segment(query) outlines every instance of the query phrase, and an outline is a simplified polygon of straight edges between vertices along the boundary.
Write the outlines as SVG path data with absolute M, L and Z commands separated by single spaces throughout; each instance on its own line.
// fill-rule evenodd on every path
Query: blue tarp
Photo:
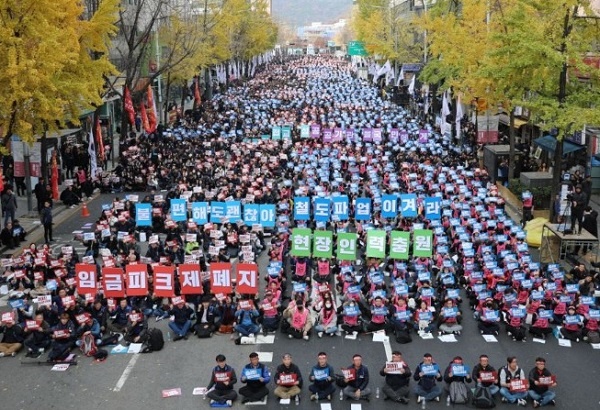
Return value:
M 541 137 L 534 140 L 534 144 L 551 153 L 554 153 L 557 141 L 555 137 L 550 135 L 545 136 Z M 563 155 L 569 154 L 578 150 L 585 149 L 585 146 L 575 144 L 571 142 L 564 140 L 563 143 Z

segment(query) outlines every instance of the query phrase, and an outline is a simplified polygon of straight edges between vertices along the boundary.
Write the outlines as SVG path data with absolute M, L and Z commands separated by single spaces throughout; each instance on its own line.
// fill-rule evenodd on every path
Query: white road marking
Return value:
M 140 356 L 139 354 L 134 354 L 128 364 L 124 370 L 123 373 L 113 389 L 114 392 L 118 392 L 120 391 L 130 375 L 131 372 L 137 361 Z
M 392 350 L 389 336 L 386 336 L 383 342 L 384 347 L 387 359 L 387 361 L 391 361 L 392 359 Z

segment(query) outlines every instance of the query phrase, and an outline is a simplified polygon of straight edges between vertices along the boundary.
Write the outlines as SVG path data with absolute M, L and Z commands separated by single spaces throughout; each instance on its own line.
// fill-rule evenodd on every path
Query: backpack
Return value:
M 592 344 L 596 344 L 600 343 L 600 333 L 596 331 L 589 331 L 587 335 L 588 340 L 587 338 L 588 343 Z
M 143 351 L 147 352 L 160 351 L 164 346 L 164 339 L 163 334 L 161 330 L 156 328 L 151 328 L 153 329 L 148 329 L 147 334 L 148 334 L 146 343 L 148 347 Z
M 496 405 L 493 397 L 489 388 L 481 386 L 483 387 L 477 387 L 474 393 L 473 401 L 473 405 L 477 408 L 486 409 L 494 408 Z
M 396 330 L 396 342 L 400 344 L 406 344 L 412 342 L 412 338 L 407 330 L 398 330 L 400 329 Z
M 449 393 L 450 401 L 454 404 L 467 404 L 469 401 L 469 395 L 468 390 L 464 382 L 460 381 L 453 381 L 449 387 Z
M 95 340 L 95 336 L 90 333 L 87 333 L 82 336 L 81 341 L 80 349 L 85 356 L 90 357 L 95 356 L 98 350 Z

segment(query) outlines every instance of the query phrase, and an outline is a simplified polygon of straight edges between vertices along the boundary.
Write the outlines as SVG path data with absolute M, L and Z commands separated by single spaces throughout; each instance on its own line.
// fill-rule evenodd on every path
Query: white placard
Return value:
M 571 347 L 571 340 L 567 339 L 559 338 L 558 341 L 559 346 L 566 347 Z
M 484 335 L 486 334 L 482 335 L 482 336 L 486 342 L 490 343 L 494 343 L 498 342 L 497 338 L 493 335 Z
M 442 335 L 438 337 L 440 341 L 445 342 L 457 342 L 457 340 L 454 334 L 449 334 L 445 335 Z

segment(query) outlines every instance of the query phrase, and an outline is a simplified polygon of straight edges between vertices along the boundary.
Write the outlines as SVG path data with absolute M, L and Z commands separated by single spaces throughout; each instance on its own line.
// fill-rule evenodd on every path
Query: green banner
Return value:
M 291 250 L 291 255 L 296 256 L 304 256 L 311 257 L 311 230 L 303 228 L 297 228 L 292 230 L 291 243 L 292 243 Z
M 366 256 L 372 258 L 385 258 L 386 254 L 386 234 L 385 230 L 368 230 L 367 237 Z
M 282 132 L 281 127 L 277 126 L 274 126 L 272 129 L 272 139 L 275 140 L 280 140 L 282 136 Z
M 310 136 L 310 126 L 306 124 L 302 124 L 301 127 L 300 137 L 304 139 L 308 139 Z
M 433 245 L 433 230 L 414 230 L 413 235 L 413 256 L 420 257 L 432 257 Z
M 290 126 L 283 126 L 281 130 L 283 139 L 292 139 L 292 131 Z
M 338 233 L 337 250 L 337 260 L 347 260 L 356 261 L 356 252 L 357 234 L 353 233 Z
M 359 41 L 350 41 L 348 44 L 348 55 L 353 56 L 367 56 L 368 54 L 366 50 L 363 42 Z
M 391 259 L 404 260 L 408 260 L 409 256 L 410 232 L 395 231 L 391 231 L 390 249 L 389 256 Z
M 314 230 L 313 251 L 313 257 L 318 258 L 331 258 L 333 253 L 333 233 L 330 231 L 326 231 Z

